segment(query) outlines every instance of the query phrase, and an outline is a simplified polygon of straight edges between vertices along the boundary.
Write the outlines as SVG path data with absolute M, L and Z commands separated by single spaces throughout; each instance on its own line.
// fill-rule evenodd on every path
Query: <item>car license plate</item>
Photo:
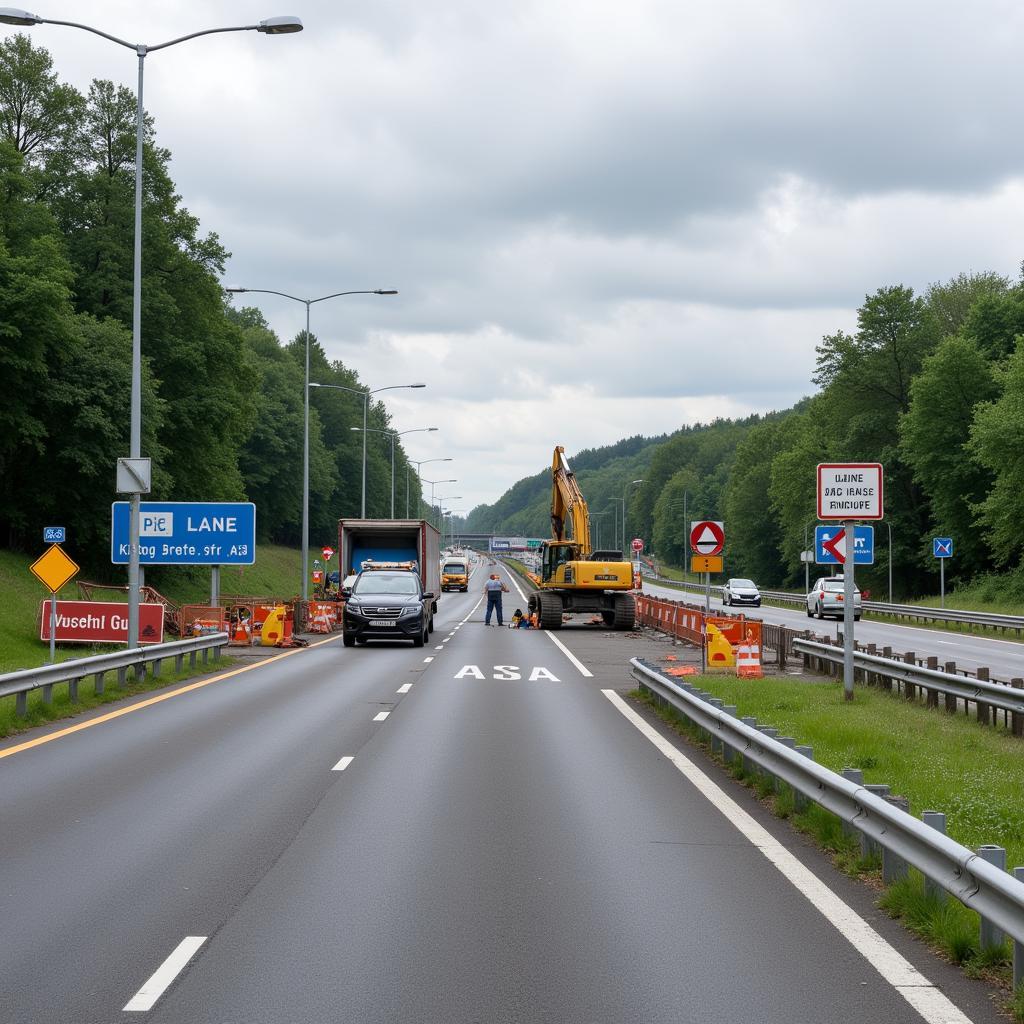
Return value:
M 390 627 L 395 625 L 394 621 L 390 620 L 371 620 L 370 625 L 374 627 Z

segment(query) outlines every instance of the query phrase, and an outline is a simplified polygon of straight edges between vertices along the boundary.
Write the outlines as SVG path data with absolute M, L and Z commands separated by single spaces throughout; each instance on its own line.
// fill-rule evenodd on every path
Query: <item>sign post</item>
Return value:
M 695 556 L 691 558 L 691 571 L 697 572 L 700 567 L 704 570 L 705 593 L 705 615 L 710 614 L 710 577 L 712 569 L 722 572 L 722 562 L 721 555 L 724 545 L 724 523 L 720 521 L 696 521 L 692 523 L 689 537 L 691 549 Z M 701 646 L 702 658 L 701 671 L 706 669 L 706 641 Z
M 79 567 L 63 550 L 58 543 L 53 543 L 30 567 L 31 572 L 51 591 L 50 610 L 50 664 L 55 663 L 55 642 L 54 635 L 56 627 L 57 611 L 56 593 L 80 571 Z
M 944 574 L 945 560 L 953 556 L 953 538 L 933 538 L 933 556 L 939 560 L 940 568 L 940 607 L 944 609 L 944 593 L 945 589 Z
M 856 520 L 879 520 L 883 518 L 883 467 L 877 463 L 842 463 L 838 464 L 818 464 L 817 469 L 817 503 L 819 521 L 841 521 L 845 534 L 845 547 L 843 560 L 844 599 L 843 622 L 844 648 L 844 698 L 850 702 L 853 698 L 855 641 L 854 634 L 855 606 Z M 830 540 L 831 553 L 838 556 L 837 537 Z

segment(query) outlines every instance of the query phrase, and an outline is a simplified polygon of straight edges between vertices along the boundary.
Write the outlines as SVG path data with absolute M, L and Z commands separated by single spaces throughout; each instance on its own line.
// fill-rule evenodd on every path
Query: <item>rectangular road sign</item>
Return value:
M 57 643 L 127 643 L 128 617 L 128 604 L 123 602 L 68 601 L 57 600 L 56 605 L 56 627 L 54 637 Z M 157 603 L 141 603 L 139 607 L 139 644 L 163 643 L 164 605 Z M 40 640 L 50 641 L 50 600 L 42 601 L 40 613 Z
M 952 557 L 953 553 L 953 538 L 933 538 L 933 557 L 942 559 Z
M 43 539 L 46 544 L 61 544 L 65 543 L 66 537 L 66 531 L 64 526 L 49 526 L 44 528 L 44 534 Z
M 249 503 L 175 502 L 142 502 L 140 516 L 139 564 L 220 565 L 253 565 L 255 560 L 255 505 Z M 111 558 L 113 564 L 127 564 L 130 558 L 129 502 L 115 502 L 112 507 Z
M 815 530 L 815 563 L 826 565 L 843 564 L 843 558 L 836 557 L 834 551 L 837 547 L 845 558 L 845 537 L 837 544 L 828 544 L 839 534 L 844 532 L 842 527 L 834 526 L 818 526 Z M 874 563 L 874 527 L 857 525 L 854 534 L 854 565 L 869 565 Z
M 883 518 L 883 466 L 877 463 L 843 463 L 839 464 L 818 464 L 817 469 L 817 496 L 818 518 L 822 520 L 879 520 Z
M 691 567 L 690 571 L 696 573 L 714 573 L 719 574 L 723 572 L 723 555 L 691 555 Z

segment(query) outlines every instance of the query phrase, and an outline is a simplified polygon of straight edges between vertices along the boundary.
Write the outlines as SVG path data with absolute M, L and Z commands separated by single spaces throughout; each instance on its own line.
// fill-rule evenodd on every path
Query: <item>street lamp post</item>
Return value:
M 457 478 L 449 478 L 451 479 L 431 481 L 423 479 L 421 482 L 431 483 L 430 519 L 432 520 L 434 511 L 434 488 L 436 484 L 445 483 L 458 482 Z
M 343 291 L 311 299 L 306 299 L 275 290 L 238 287 L 230 287 L 225 290 L 230 293 L 257 293 L 278 295 L 304 304 L 306 308 L 304 412 L 303 475 L 302 522 L 301 596 L 303 601 L 308 600 L 309 493 L 309 388 L 311 384 L 309 377 L 310 347 L 310 308 L 312 304 L 341 296 L 359 294 L 394 295 L 398 291 L 393 289 L 382 289 Z
M 443 516 L 448 513 L 443 513 L 443 501 L 448 500 L 462 500 L 462 496 L 438 496 L 438 527 L 443 539 Z
M 623 557 L 627 558 L 626 519 L 626 495 L 629 487 L 643 483 L 643 477 L 624 484 L 622 504 L 623 508 L 622 525 L 622 543 Z
M 398 431 L 376 428 L 365 428 L 368 432 L 375 432 L 390 435 L 391 441 L 391 520 L 395 519 L 395 439 L 401 435 L 413 432 L 435 432 L 440 428 L 434 427 L 427 428 L 414 428 L 402 431 Z M 351 431 L 359 431 L 364 428 L 351 427 Z
M 424 460 L 415 460 L 409 459 L 407 466 L 407 496 L 406 518 L 410 518 L 410 498 L 409 471 L 411 464 L 417 464 L 417 476 L 420 492 L 420 502 L 422 498 L 422 490 L 421 465 L 437 462 L 445 462 L 454 461 L 450 456 L 443 458 L 436 458 Z
M 601 526 L 599 517 L 608 514 L 608 509 L 598 512 L 590 513 L 590 518 L 599 520 L 595 523 L 596 529 L 596 540 L 594 543 L 594 548 L 599 550 L 601 547 Z
M 455 541 L 454 530 L 455 518 L 457 515 L 464 514 L 466 510 L 449 510 L 444 513 L 449 518 L 449 531 L 450 547 L 455 548 Z
M 25 27 L 42 24 L 58 25 L 80 29 L 102 37 L 136 52 L 138 59 L 138 81 L 136 111 L 136 131 L 133 272 L 132 355 L 130 411 L 130 460 L 141 460 L 141 298 L 142 210 L 144 110 L 143 105 L 144 61 L 148 53 L 205 35 L 254 30 L 268 35 L 287 34 L 303 31 L 302 21 L 295 17 L 272 17 L 256 24 L 202 30 L 155 45 L 132 43 L 82 23 L 44 18 L 21 9 L 2 7 L 0 11 L 0 23 Z M 141 490 L 131 491 L 129 530 L 129 591 L 127 640 L 129 649 L 138 647 L 140 590 L 139 536 Z

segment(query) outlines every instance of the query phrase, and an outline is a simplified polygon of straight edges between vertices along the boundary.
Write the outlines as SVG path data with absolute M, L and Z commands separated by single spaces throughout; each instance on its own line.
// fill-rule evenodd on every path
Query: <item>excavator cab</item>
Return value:
M 571 577 L 572 573 L 569 563 L 577 560 L 579 556 L 578 545 L 567 543 L 547 543 L 543 546 L 541 566 L 541 578 L 544 583 L 558 582 L 563 583 L 573 583 L 572 579 L 567 577 L 567 572 Z

